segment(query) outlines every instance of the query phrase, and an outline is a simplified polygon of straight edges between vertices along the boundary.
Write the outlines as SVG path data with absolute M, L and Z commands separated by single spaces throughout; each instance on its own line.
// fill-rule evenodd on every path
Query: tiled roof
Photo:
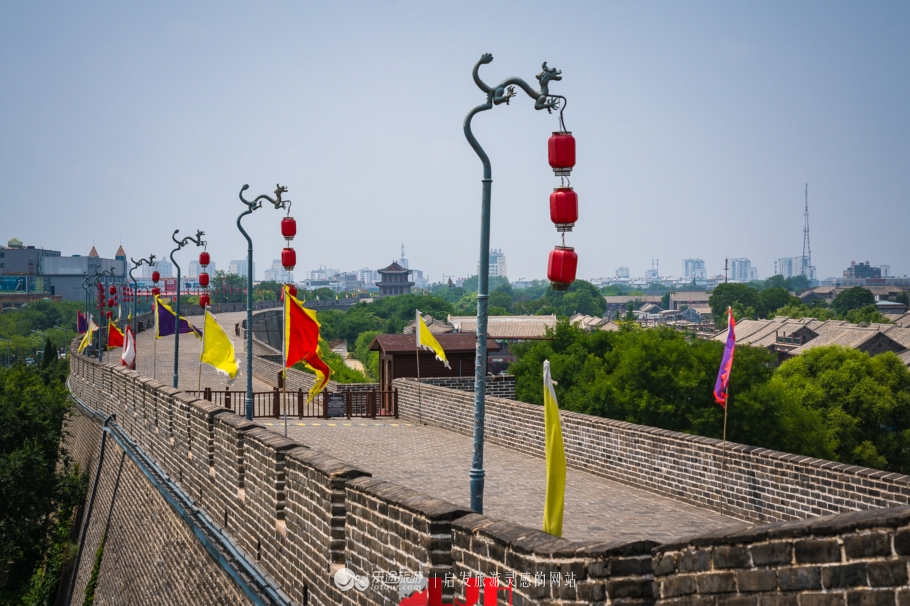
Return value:
M 711 295 L 704 291 L 679 291 L 679 292 L 670 292 L 670 300 L 683 303 L 692 302 L 707 302 Z
M 554 329 L 557 322 L 557 317 L 553 314 L 544 316 L 492 316 L 488 318 L 487 334 L 491 339 L 522 339 L 545 338 L 547 329 Z M 450 316 L 447 321 L 460 332 L 475 332 L 477 324 L 475 316 Z
M 387 354 L 393 354 L 416 353 L 416 337 L 412 334 L 382 334 L 375 337 L 369 348 L 372 351 L 381 351 Z M 476 333 L 451 333 L 434 335 L 446 353 L 468 353 L 476 351 Z M 488 351 L 499 351 L 499 345 L 490 338 L 487 342 Z
M 630 302 L 641 301 L 648 303 L 661 303 L 662 295 L 637 295 L 631 296 L 624 295 L 620 296 L 605 296 L 606 304 L 622 304 L 624 305 Z
M 392 264 L 382 269 L 376 270 L 381 273 L 384 272 L 409 272 L 410 270 L 404 268 L 396 262 L 393 261 Z
M 607 320 L 601 317 L 590 316 L 578 313 L 569 318 L 570 324 L 583 329 L 584 330 L 594 330 L 601 329 L 607 322 Z
M 117 256 L 121 256 L 126 257 L 125 252 L 123 249 L 122 245 L 121 244 L 118 248 L 118 249 L 115 254 L 115 258 Z
M 91 257 L 99 257 L 99 255 L 97 252 L 96 248 L 93 246 L 88 256 Z
M 442 334 L 454 332 L 455 327 L 441 320 L 437 319 L 430 315 L 424 315 L 424 320 L 428 328 L 432 334 Z M 415 334 L 416 330 L 416 319 L 409 321 L 402 331 L 403 334 Z

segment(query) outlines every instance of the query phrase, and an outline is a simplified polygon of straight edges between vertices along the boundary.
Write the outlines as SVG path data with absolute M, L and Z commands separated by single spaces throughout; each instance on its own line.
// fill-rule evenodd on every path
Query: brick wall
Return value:
M 797 522 L 777 524 L 728 534 L 701 537 L 654 549 L 655 595 L 658 606 L 694 605 L 705 606 L 901 606 L 910 602 L 910 586 L 908 582 L 908 563 L 910 559 L 910 506 L 887 510 L 873 510 Z
M 865 509 L 899 506 L 910 502 L 910 477 L 897 474 L 728 442 L 723 506 L 725 511 L 741 519 L 762 522 L 798 519 Z M 720 501 L 722 441 L 560 410 L 568 466 L 700 506 L 719 509 Z M 394 382 L 399 391 L 399 414 L 402 419 L 426 424 L 467 435 L 473 433 L 473 394 L 429 385 L 422 386 L 421 403 L 418 407 L 416 381 L 409 379 L 399 379 Z M 486 400 L 485 440 L 518 451 L 544 458 L 543 407 L 489 396 Z
M 515 377 L 511 375 L 491 375 L 486 377 L 486 387 L 485 392 L 487 396 L 509 399 L 515 399 L 516 391 L 516 386 Z M 474 393 L 475 377 L 452 377 L 450 378 L 428 378 L 420 379 L 421 384 L 427 384 Z

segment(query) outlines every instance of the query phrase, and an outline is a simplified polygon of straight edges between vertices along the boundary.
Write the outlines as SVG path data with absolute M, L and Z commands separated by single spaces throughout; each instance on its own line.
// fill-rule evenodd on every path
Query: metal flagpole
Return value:
M 289 337 L 286 333 L 287 321 L 287 312 L 290 302 L 288 298 L 290 295 L 286 284 L 283 288 L 284 299 L 283 304 L 282 345 L 282 365 L 283 379 L 282 383 L 284 391 L 283 396 L 283 403 L 285 407 L 284 416 L 284 435 L 287 436 L 287 405 L 286 401 L 287 395 L 287 378 L 286 355 L 288 345 L 284 340 Z
M 197 391 L 201 393 L 201 381 L 202 359 L 202 355 L 204 354 L 205 336 L 207 332 L 206 330 L 203 330 L 202 343 L 199 362 L 198 375 L 198 380 Z M 204 309 L 203 324 L 203 328 L 204 328 L 207 311 L 207 305 Z
M 422 404 L 421 389 L 419 365 L 420 343 L 420 321 L 421 319 L 419 310 L 416 310 L 417 317 L 415 327 L 416 339 L 415 348 L 416 354 L 417 376 L 418 398 L 418 422 L 422 424 Z
M 724 407 L 725 412 L 724 415 L 723 440 L 722 451 L 722 471 L 720 493 L 720 513 L 723 517 L 724 494 L 725 490 L 725 473 L 726 451 L 726 438 L 727 418 L 727 414 L 729 402 L 728 395 L 729 397 L 729 389 L 725 390 L 726 400 Z

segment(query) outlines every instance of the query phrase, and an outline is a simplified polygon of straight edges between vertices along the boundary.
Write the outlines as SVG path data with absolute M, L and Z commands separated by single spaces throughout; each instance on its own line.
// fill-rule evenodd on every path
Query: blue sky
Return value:
M 388 265 L 404 242 L 410 263 L 436 279 L 474 274 L 478 252 L 481 165 L 460 130 L 465 113 L 485 98 L 470 78 L 473 65 L 484 51 L 495 56 L 480 72 L 489 85 L 516 74 L 532 83 L 544 60 L 564 73 L 550 91 L 567 96 L 566 122 L 578 140 L 578 163 L 571 181 L 580 198 L 580 222 L 565 240 L 579 252 L 579 277 L 611 276 L 620 264 L 640 276 L 658 258 L 662 275 L 680 275 L 683 257 L 703 257 L 711 274 L 722 273 L 724 256 L 749 258 L 768 277 L 774 258 L 801 255 L 804 187 L 808 181 L 813 260 L 822 277 L 839 276 L 851 260 L 891 264 L 893 274 L 910 274 L 910 2 L 533 2 L 383 3 L 226 2 L 64 3 L 9 1 L 0 6 L 0 237 L 83 255 L 94 245 L 109 257 L 121 241 L 130 257 L 169 253 L 171 232 L 204 230 L 218 268 L 245 255 L 246 243 L 234 225 L 243 207 L 236 196 L 245 182 L 254 196 L 286 184 L 298 224 L 298 271 L 325 265 L 347 270 Z M 474 131 L 493 164 L 492 246 L 505 250 L 511 279 L 545 277 L 547 253 L 560 240 L 548 216 L 548 193 L 558 184 L 546 162 L 546 141 L 558 122 L 523 95 L 475 118 Z M 280 252 L 279 212 L 266 207 L 245 221 L 255 241 L 257 270 L 264 270 Z

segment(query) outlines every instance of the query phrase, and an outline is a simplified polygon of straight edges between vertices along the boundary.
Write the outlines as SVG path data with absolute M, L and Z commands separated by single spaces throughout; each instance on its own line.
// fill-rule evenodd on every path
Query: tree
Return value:
M 853 287 L 838 293 L 832 302 L 831 307 L 841 316 L 845 316 L 849 311 L 862 308 L 875 303 L 874 295 L 868 289 L 861 287 Z
M 57 352 L 56 348 L 48 337 L 46 340 L 43 354 L 43 358 L 41 364 L 41 368 L 45 369 L 57 359 Z
M 717 286 L 712 293 L 709 299 L 709 304 L 712 310 L 713 317 L 719 321 L 726 317 L 726 312 L 728 307 L 733 307 L 734 303 L 738 303 L 744 308 L 760 309 L 761 306 L 758 291 L 744 284 L 734 283 L 725 283 Z
M 904 291 L 898 293 L 895 297 L 895 301 L 903 304 L 910 307 L 910 291 Z
M 800 304 L 801 302 L 797 297 L 793 297 L 786 289 L 778 287 L 772 287 L 761 291 L 758 295 L 758 304 L 757 309 L 759 316 L 764 318 L 773 316 L 775 311 L 790 304 Z
M 857 324 L 863 322 L 870 324 L 874 323 L 887 324 L 893 324 L 893 322 L 885 316 L 877 309 L 875 305 L 869 305 L 861 308 L 852 310 L 847 312 L 844 318 L 849 322 Z

